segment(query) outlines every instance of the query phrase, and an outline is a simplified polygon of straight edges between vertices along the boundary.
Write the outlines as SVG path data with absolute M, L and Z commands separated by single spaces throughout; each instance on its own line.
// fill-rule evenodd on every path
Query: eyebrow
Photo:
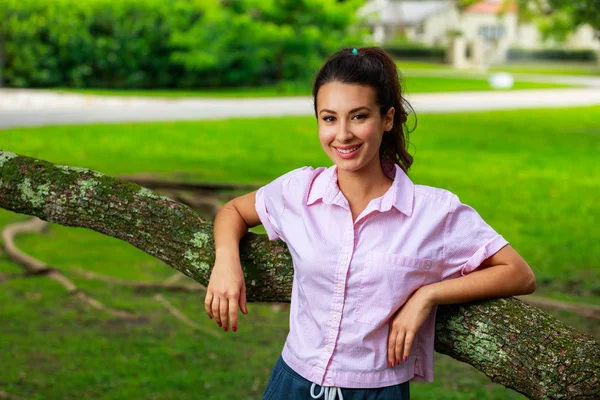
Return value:
M 366 106 L 362 106 L 353 109 L 348 112 L 348 114 L 351 114 L 362 109 L 365 109 L 370 111 L 370 108 Z M 327 109 L 323 109 L 318 113 L 320 114 L 324 112 L 332 113 L 333 114 L 337 114 L 335 111 Z

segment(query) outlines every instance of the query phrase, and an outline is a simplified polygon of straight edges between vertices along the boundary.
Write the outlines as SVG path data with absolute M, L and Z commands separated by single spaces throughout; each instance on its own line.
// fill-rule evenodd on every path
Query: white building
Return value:
M 508 5 L 502 0 L 484 0 L 467 8 L 460 13 L 452 0 L 370 0 L 358 11 L 358 15 L 364 18 L 372 29 L 374 41 L 380 44 L 401 35 L 411 41 L 433 46 L 448 46 L 457 35 L 470 50 L 487 63 L 496 63 L 505 62 L 508 48 L 541 49 L 546 47 L 536 26 L 532 24 L 519 24 L 517 4 Z M 562 48 L 600 50 L 600 41 L 594 38 L 594 33 L 590 26 L 584 26 L 572 34 Z

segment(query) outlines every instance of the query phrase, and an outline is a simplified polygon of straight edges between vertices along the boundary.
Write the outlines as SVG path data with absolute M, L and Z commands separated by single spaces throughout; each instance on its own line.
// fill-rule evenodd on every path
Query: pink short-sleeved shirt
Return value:
M 414 184 L 397 164 L 388 174 L 394 181 L 384 196 L 372 200 L 357 219 L 353 222 L 348 202 L 337 186 L 337 167 L 319 168 L 305 167 L 289 172 L 258 190 L 256 197 L 256 210 L 271 240 L 280 239 L 286 242 L 293 259 L 294 269 L 290 314 L 290 330 L 282 352 L 283 360 L 303 377 L 319 385 L 353 388 L 371 388 L 388 386 L 408 381 L 432 381 L 436 306 L 416 335 L 408 361 L 389 369 L 387 358 L 387 338 L 390 318 L 419 287 L 446 279 L 456 278 L 469 273 L 508 243 L 487 224 L 474 209 L 460 202 L 457 196 L 446 190 Z

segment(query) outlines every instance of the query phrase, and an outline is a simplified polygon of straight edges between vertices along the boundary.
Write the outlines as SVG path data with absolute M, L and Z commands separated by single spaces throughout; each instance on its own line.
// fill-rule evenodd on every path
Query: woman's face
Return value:
M 384 131 L 390 130 L 393 125 L 394 108 L 392 107 L 385 116 L 381 116 L 379 106 L 376 102 L 376 93 L 374 88 L 364 85 L 331 82 L 321 86 L 317 95 L 317 111 L 319 138 L 325 152 L 339 170 L 354 172 L 369 170 L 373 167 L 374 163 L 379 163 L 379 149 Z

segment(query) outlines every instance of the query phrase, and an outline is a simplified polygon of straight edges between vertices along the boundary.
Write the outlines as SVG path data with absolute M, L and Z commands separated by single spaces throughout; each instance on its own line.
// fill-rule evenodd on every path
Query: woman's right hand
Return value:
M 246 305 L 246 288 L 239 253 L 239 241 L 248 232 L 248 228 L 256 226 L 261 223 L 255 207 L 257 191 L 254 191 L 245 195 L 235 198 L 224 205 L 217 214 L 214 221 L 215 259 L 215 264 L 212 271 L 205 300 L 205 308 L 210 319 L 214 318 L 218 325 L 223 327 L 224 331 L 228 331 L 228 321 L 234 333 L 238 329 L 238 305 L 244 314 L 248 313 Z
M 221 255 L 217 254 L 216 260 L 210 278 L 205 299 L 205 309 L 209 317 L 215 320 L 218 325 L 223 327 L 224 332 L 228 330 L 228 321 L 233 332 L 237 331 L 238 325 L 238 305 L 243 314 L 248 314 L 246 303 L 246 288 L 242 268 L 239 259 L 239 255 Z

